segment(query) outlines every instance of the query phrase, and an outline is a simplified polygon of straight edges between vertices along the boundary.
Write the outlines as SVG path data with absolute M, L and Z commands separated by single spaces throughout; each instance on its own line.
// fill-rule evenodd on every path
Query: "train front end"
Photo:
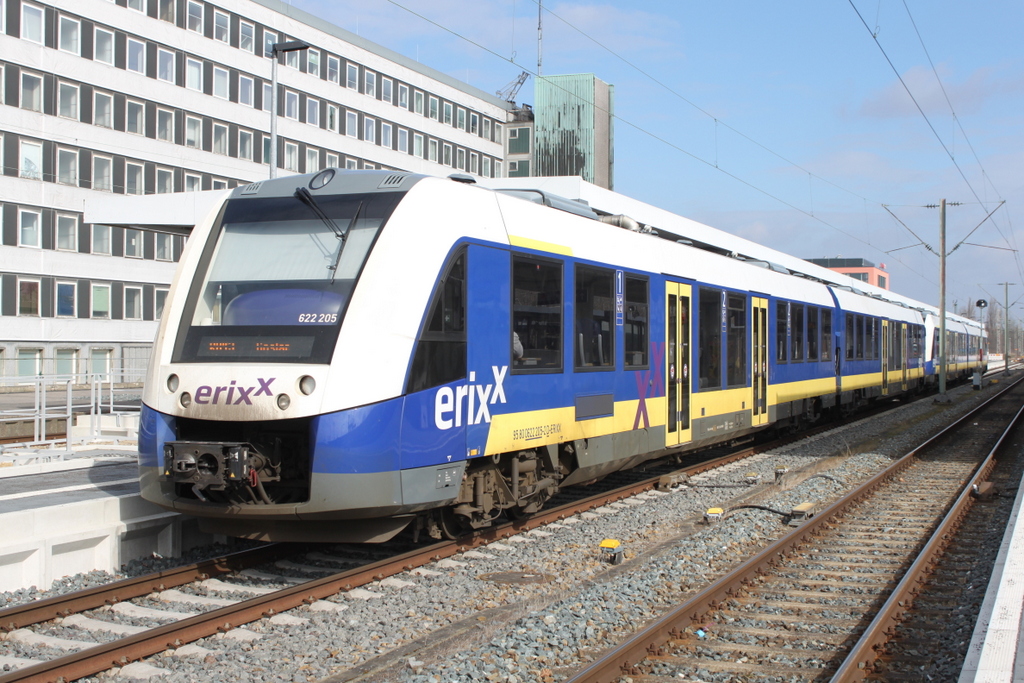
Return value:
M 244 537 L 277 540 L 380 541 L 407 525 L 399 498 L 388 494 L 394 482 L 378 473 L 333 478 L 326 487 L 314 474 L 315 450 L 343 433 L 350 440 L 370 442 L 380 436 L 380 420 L 358 411 L 331 414 L 331 366 L 346 314 L 362 272 L 382 230 L 406 192 L 392 188 L 396 178 L 385 173 L 347 173 L 330 169 L 319 174 L 271 180 L 236 189 L 205 225 L 196 226 L 169 297 L 149 370 L 139 436 L 142 497 L 166 508 L 199 517 L 203 530 Z M 410 187 L 416 178 L 406 175 L 398 181 Z M 356 525 L 338 521 L 360 519 Z

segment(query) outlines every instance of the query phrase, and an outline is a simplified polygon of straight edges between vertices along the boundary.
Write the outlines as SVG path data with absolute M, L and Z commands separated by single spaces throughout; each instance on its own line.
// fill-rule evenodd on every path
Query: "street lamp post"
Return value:
M 270 178 L 275 178 L 277 174 L 277 153 L 278 149 L 277 136 L 278 101 L 277 72 L 279 54 L 311 48 L 309 44 L 302 41 L 275 42 L 272 46 L 271 104 L 270 151 Z

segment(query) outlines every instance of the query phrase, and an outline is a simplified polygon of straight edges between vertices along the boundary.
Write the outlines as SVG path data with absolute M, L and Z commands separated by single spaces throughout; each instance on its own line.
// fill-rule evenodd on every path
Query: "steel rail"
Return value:
M 817 534 L 845 509 L 867 498 L 887 482 L 912 465 L 920 453 L 946 435 L 965 425 L 978 414 L 1003 397 L 1023 381 L 1024 377 L 1016 380 L 969 412 L 911 450 L 887 468 L 827 507 L 818 514 L 741 564 L 730 573 L 716 580 L 687 601 L 673 608 L 632 635 L 618 645 L 607 650 L 595 660 L 572 675 L 563 683 L 613 683 L 625 675 L 637 675 L 636 664 L 645 658 L 662 654 L 662 646 L 670 640 L 681 637 L 685 629 L 719 607 L 725 601 L 737 595 L 742 589 L 770 571 L 778 562 L 793 554 L 798 546 Z

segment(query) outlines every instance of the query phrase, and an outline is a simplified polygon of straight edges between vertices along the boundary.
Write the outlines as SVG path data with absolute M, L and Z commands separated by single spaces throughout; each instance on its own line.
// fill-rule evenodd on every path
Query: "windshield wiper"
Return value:
M 332 271 L 331 284 L 335 280 L 347 234 L 353 229 L 360 215 L 363 203 L 359 204 L 344 233 L 322 209 L 306 187 L 298 187 L 295 191 L 295 196 L 310 208 L 324 224 L 331 229 L 340 241 L 334 263 L 327 268 Z

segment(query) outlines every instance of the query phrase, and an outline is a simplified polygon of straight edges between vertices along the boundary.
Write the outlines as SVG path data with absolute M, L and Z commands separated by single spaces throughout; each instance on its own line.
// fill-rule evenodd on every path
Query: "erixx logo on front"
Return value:
M 494 381 L 485 385 L 476 383 L 476 372 L 469 372 L 469 383 L 453 387 L 442 387 L 435 393 L 434 412 L 435 427 L 443 431 L 451 428 L 490 422 L 491 418 L 488 406 L 507 403 L 503 385 L 509 366 L 491 366 Z
M 197 387 L 193 401 L 198 404 L 225 405 L 252 405 L 252 398 L 263 396 L 272 397 L 273 393 L 270 386 L 276 378 L 263 379 L 257 378 L 258 385 L 250 386 L 238 386 L 235 379 L 226 386 L 214 386 L 204 385 Z

